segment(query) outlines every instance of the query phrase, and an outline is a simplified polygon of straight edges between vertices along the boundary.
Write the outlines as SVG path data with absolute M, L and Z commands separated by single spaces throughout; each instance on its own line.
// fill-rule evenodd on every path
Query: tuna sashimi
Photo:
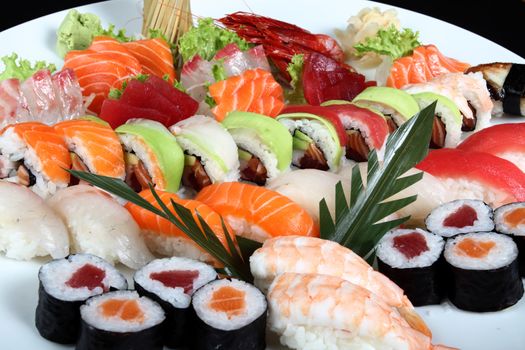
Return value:
M 345 100 L 350 101 L 368 86 L 363 75 L 353 72 L 346 68 L 336 61 L 328 57 L 318 53 L 313 53 L 308 55 L 305 59 L 302 77 L 304 94 L 306 101 L 312 105 L 318 105 L 329 100 Z
M 145 74 L 154 75 L 158 77 L 163 77 L 167 74 L 169 83 L 173 83 L 175 79 L 175 72 L 173 58 L 170 47 L 164 39 L 160 38 L 153 38 L 155 39 L 139 40 L 121 44 L 132 53 L 133 57 L 137 58 L 141 65 Z
M 518 123 L 514 124 L 505 124 L 495 125 L 477 132 L 471 135 L 460 144 L 458 148 L 465 151 L 480 152 L 490 153 L 501 158 L 508 160 L 516 165 L 523 171 L 525 171 L 525 123 Z
M 199 107 L 198 101 L 196 101 L 187 94 L 175 88 L 169 83 L 165 81 L 165 80 L 153 75 L 148 78 L 145 83 L 153 87 L 155 90 L 166 98 L 172 103 L 178 107 L 181 112 L 181 120 L 195 115 Z
M 263 187 L 237 182 L 224 182 L 210 185 L 201 190 L 195 200 L 203 202 L 221 215 L 232 227 L 236 234 L 262 242 L 271 237 L 287 235 L 318 236 L 319 232 L 312 217 L 302 208 L 283 195 Z
M 455 199 L 462 199 L 469 198 L 482 200 L 496 208 L 507 203 L 525 200 L 525 174 L 514 164 L 506 160 L 487 153 L 475 152 L 469 152 L 458 149 L 441 149 L 433 151 L 416 167 L 442 180 L 444 185 Z
M 119 100 L 106 99 L 103 103 L 101 108 L 100 117 L 104 120 L 109 123 L 112 128 L 115 128 L 123 124 L 128 120 L 132 118 L 140 118 L 152 120 L 160 122 L 164 124 L 168 124 L 171 117 L 162 113 L 155 109 L 151 108 L 142 108 L 126 104 Z

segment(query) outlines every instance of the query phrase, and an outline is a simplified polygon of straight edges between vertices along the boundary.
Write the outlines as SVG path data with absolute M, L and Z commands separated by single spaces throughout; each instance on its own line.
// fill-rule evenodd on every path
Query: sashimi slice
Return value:
M 140 40 L 128 42 L 122 44 L 125 48 L 129 50 L 134 57 L 137 58 L 141 65 L 145 74 L 154 75 L 161 78 L 167 75 L 169 83 L 173 84 L 175 77 L 175 72 L 173 58 L 170 47 L 164 39 L 160 38 L 153 38 L 155 39 Z
M 386 82 L 386 86 L 397 88 L 400 88 L 410 83 L 409 76 L 409 72 L 411 67 L 413 63 L 413 57 L 402 57 L 394 62 L 389 75 Z
M 169 83 L 162 79 L 156 76 L 150 76 L 145 83 L 151 86 L 159 93 L 169 100 L 173 104 L 177 106 L 181 112 L 181 120 L 195 115 L 199 107 L 198 101 L 196 101 L 187 94 L 175 88 Z
M 19 121 L 26 120 L 29 116 L 29 112 L 26 108 L 27 106 L 24 98 L 20 90 L 20 81 L 17 79 L 8 79 L 0 82 L 0 128 L 6 125 Z
M 430 152 L 428 156 L 415 167 L 442 180 L 454 199 L 461 199 L 470 198 L 483 200 L 495 208 L 508 203 L 525 200 L 525 174 L 514 164 L 506 160 L 487 153 L 475 152 L 469 152 L 459 149 L 438 149 Z
M 160 122 L 164 124 L 169 124 L 168 122 L 171 117 L 162 113 L 155 109 L 151 108 L 142 108 L 126 104 L 119 100 L 105 99 L 101 107 L 100 118 L 109 123 L 112 128 L 116 128 L 124 123 L 128 120 L 134 118 L 139 118 L 153 120 Z
M 142 66 L 138 59 L 128 50 L 125 46 L 115 39 L 109 37 L 103 36 L 96 36 L 93 40 L 88 50 L 92 50 L 96 52 L 105 53 L 108 58 L 123 63 L 131 73 L 132 75 L 136 75 L 142 73 Z
M 20 87 L 21 93 L 23 94 L 30 114 L 34 119 L 46 122 L 49 119 L 55 119 L 57 115 L 61 115 L 60 101 L 55 92 L 51 75 L 50 70 L 40 70 L 22 83 Z
M 73 70 L 66 68 L 52 75 L 52 79 L 56 95 L 60 105 L 62 120 L 77 117 L 83 114 L 83 101 L 81 88 Z
M 182 69 L 180 81 L 189 95 L 197 101 L 204 101 L 207 93 L 206 84 L 215 82 L 212 71 L 213 63 L 202 59 L 199 55 L 195 55 L 191 60 L 185 63 Z
M 203 202 L 224 217 L 234 230 L 236 234 L 261 242 L 271 237 L 289 235 L 318 236 L 319 232 L 314 220 L 305 210 L 285 196 L 266 188 L 239 182 L 227 182 L 213 184 L 202 189 L 197 196 L 196 200 Z

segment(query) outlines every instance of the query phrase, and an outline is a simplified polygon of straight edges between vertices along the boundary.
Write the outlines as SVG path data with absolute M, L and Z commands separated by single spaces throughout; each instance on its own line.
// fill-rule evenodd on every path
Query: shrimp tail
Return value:
M 398 307 L 397 309 L 400 314 L 407 322 L 412 328 L 426 335 L 431 338 L 432 334 L 429 328 L 421 317 L 415 311 L 412 307 L 404 306 L 402 307 Z

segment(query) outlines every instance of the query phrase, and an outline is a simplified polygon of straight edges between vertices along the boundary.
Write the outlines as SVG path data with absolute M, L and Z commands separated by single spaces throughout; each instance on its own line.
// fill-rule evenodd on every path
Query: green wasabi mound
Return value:
M 72 50 L 83 50 L 89 47 L 95 34 L 102 31 L 101 19 L 96 15 L 88 13 L 82 14 L 73 9 L 69 11 L 59 27 L 57 33 L 57 37 L 56 50 L 59 56 L 63 58 L 66 54 L 68 52 Z

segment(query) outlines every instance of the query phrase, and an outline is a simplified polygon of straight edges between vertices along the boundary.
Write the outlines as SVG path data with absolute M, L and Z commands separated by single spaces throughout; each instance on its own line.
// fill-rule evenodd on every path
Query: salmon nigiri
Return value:
M 159 254 L 167 256 L 175 256 L 191 258 L 218 265 L 216 261 L 208 254 L 203 251 L 199 246 L 177 227 L 169 221 L 150 212 L 134 204 L 128 203 L 126 207 L 140 227 L 150 250 Z M 176 194 L 157 190 L 157 193 L 164 204 L 171 208 L 170 200 L 172 200 L 188 209 L 192 212 L 194 219 L 198 222 L 197 212 L 210 227 L 222 244 L 228 249 L 227 242 L 220 215 L 208 206 L 196 200 L 181 199 Z M 145 190 L 139 193 L 143 198 L 156 207 L 160 208 L 153 195 L 150 190 Z M 228 232 L 233 232 L 225 222 Z
M 318 228 L 307 211 L 283 195 L 263 187 L 237 182 L 226 182 L 224 183 L 217 183 L 206 187 L 199 192 L 196 199 L 208 205 L 222 215 L 232 227 L 237 235 L 243 236 L 261 242 L 271 237 L 288 235 L 319 236 Z
M 7 126 L 0 136 L 0 178 L 32 188 L 37 193 L 44 197 L 56 192 L 57 188 L 63 188 L 68 186 L 70 179 L 69 173 L 64 169 L 69 169 L 71 165 L 71 159 L 63 137 L 56 132 L 52 127 L 36 122 L 26 122 Z
M 220 81 L 209 86 L 209 92 L 217 104 L 212 110 L 217 120 L 221 122 L 230 111 L 244 111 L 257 113 L 273 117 L 277 116 L 284 106 L 284 100 L 282 87 L 275 80 L 270 72 L 260 69 L 248 70 L 239 75 Z
M 164 39 L 160 38 L 153 38 L 155 39 L 139 40 L 121 44 L 131 53 L 142 65 L 144 73 L 154 75 L 160 77 L 168 76 L 168 82 L 173 83 L 175 79 L 175 72 L 173 58 L 170 47 Z
M 95 174 L 117 178 L 121 179 L 125 179 L 125 166 L 123 150 L 117 135 L 108 125 L 101 121 L 85 120 L 70 120 L 56 124 L 54 127 L 57 132 L 63 136 L 66 143 L 71 154 L 72 164 L 72 168 L 76 170 L 89 171 Z

